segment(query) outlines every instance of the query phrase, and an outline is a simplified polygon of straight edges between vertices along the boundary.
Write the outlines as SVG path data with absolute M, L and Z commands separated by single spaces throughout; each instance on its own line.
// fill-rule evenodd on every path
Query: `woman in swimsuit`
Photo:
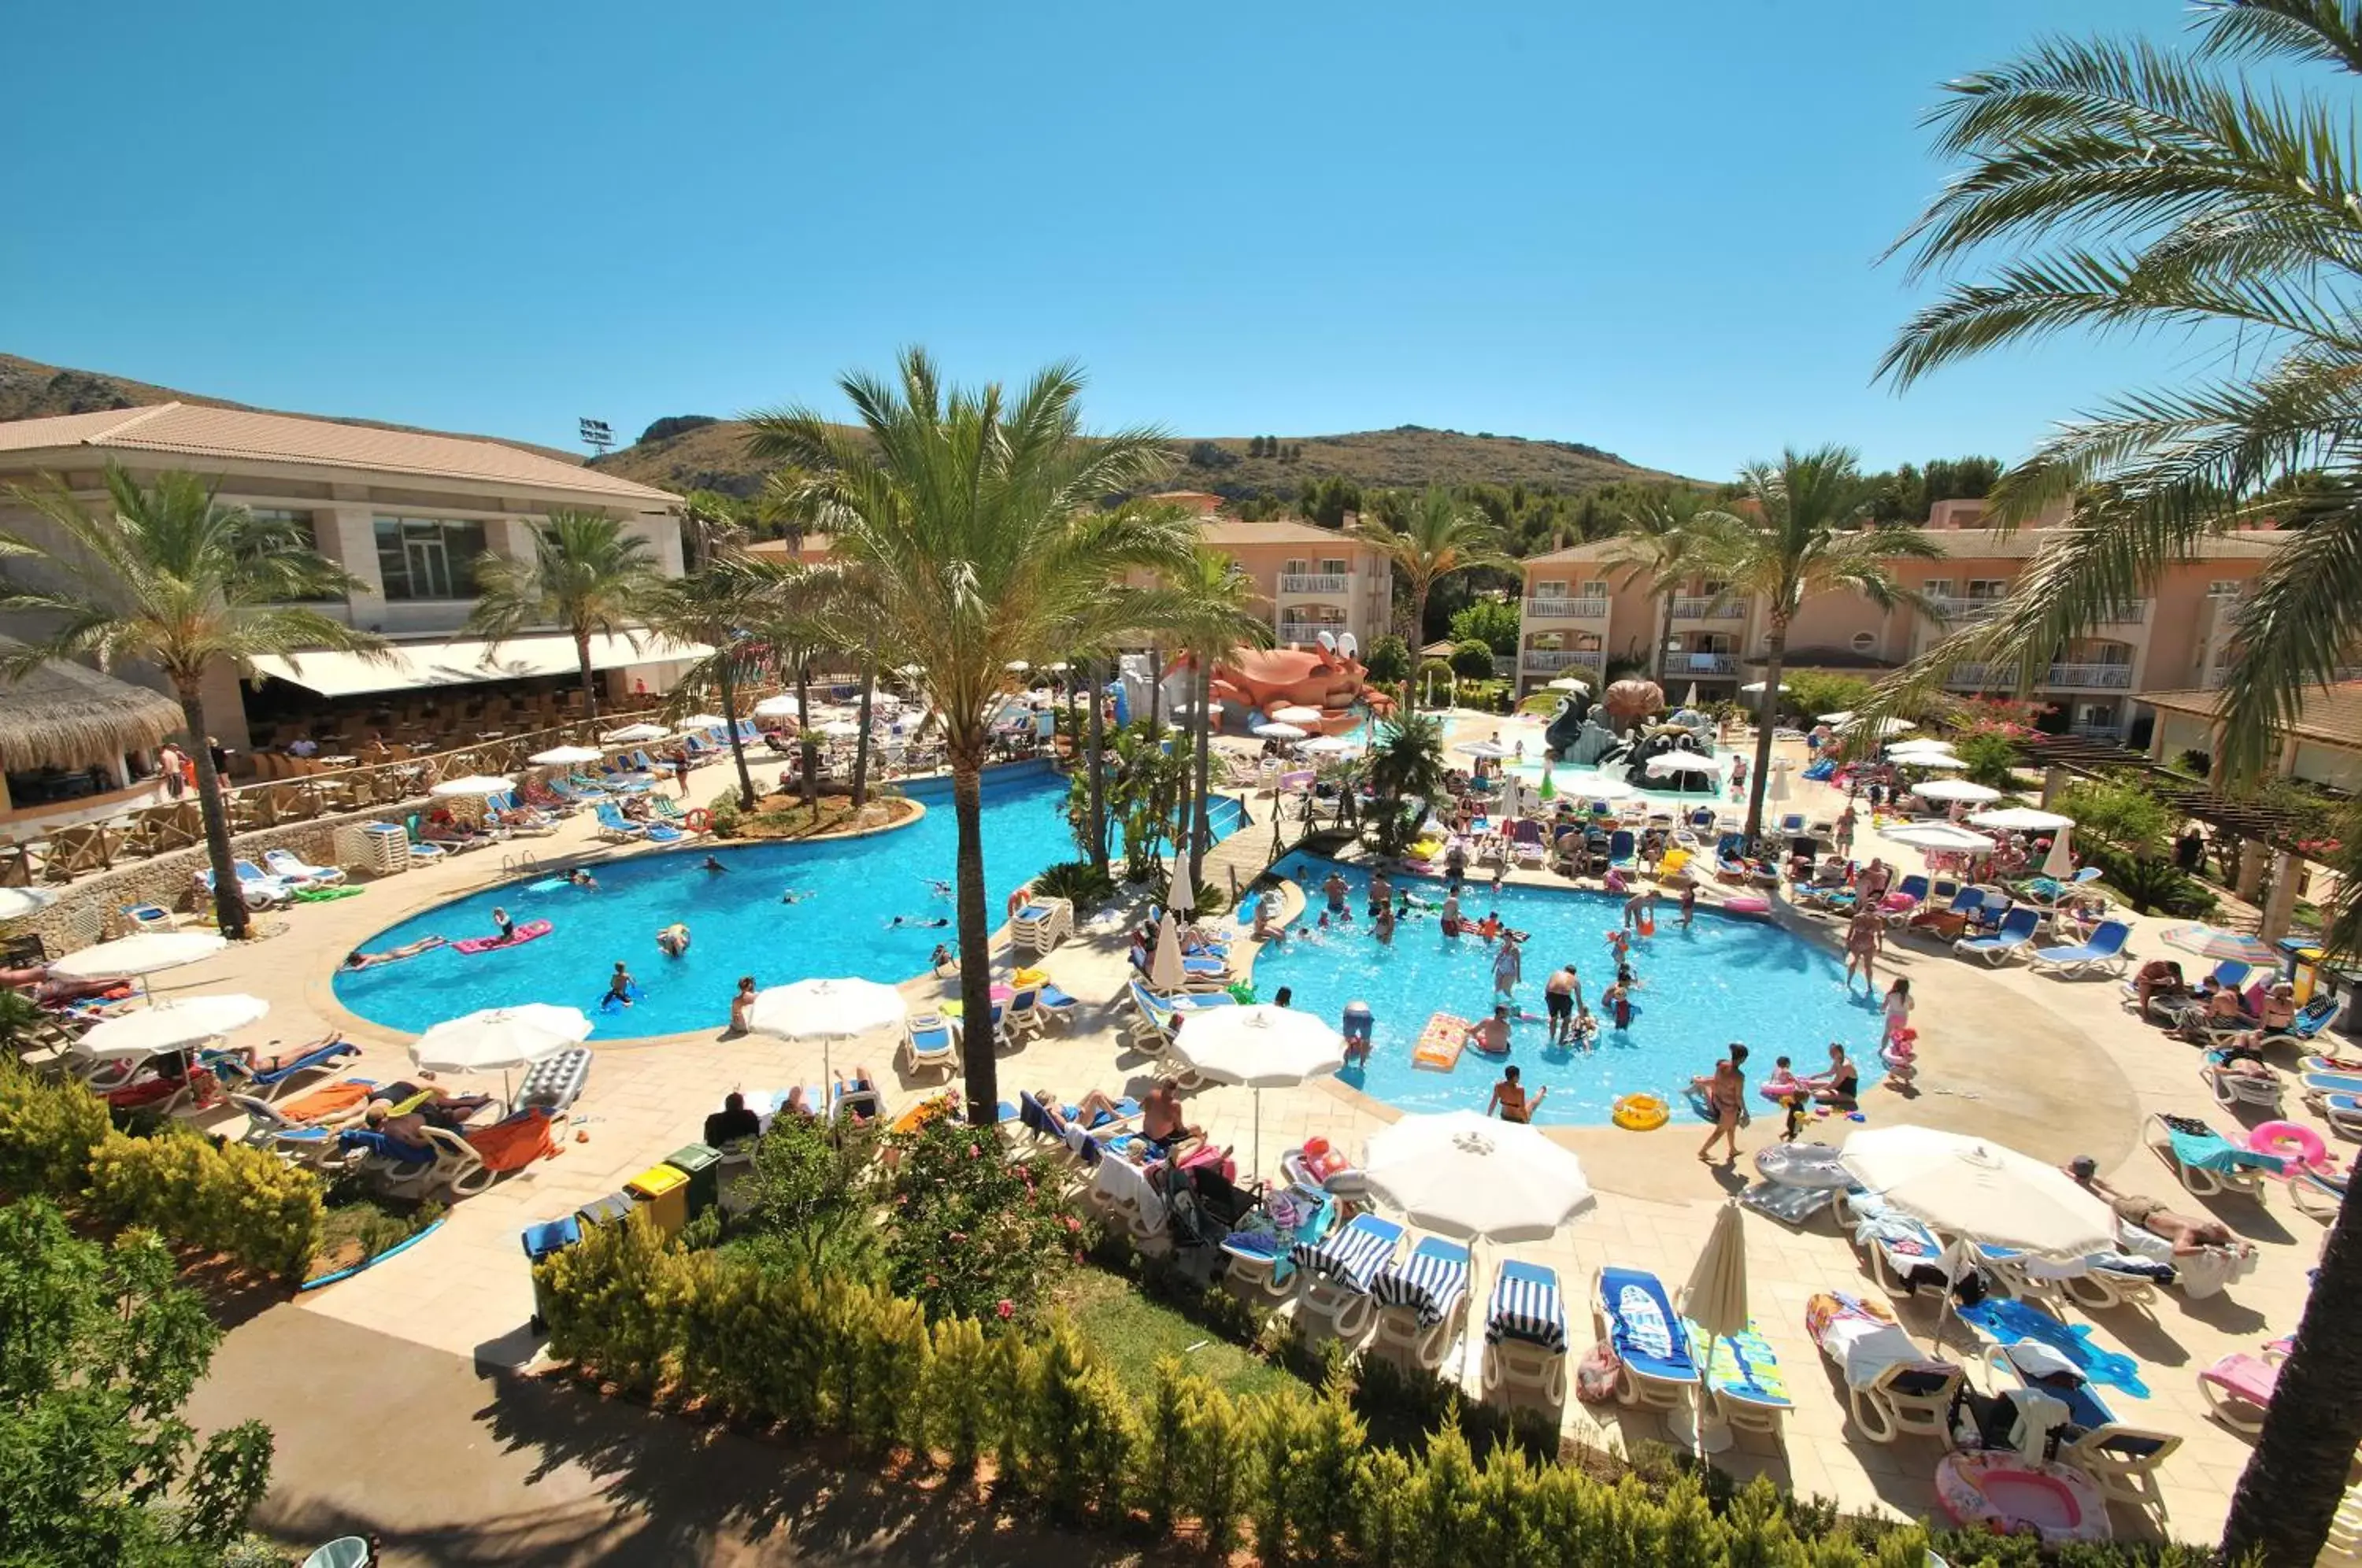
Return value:
M 1882 946 L 1884 926 L 1883 919 L 1876 911 L 1873 899 L 1865 897 L 1849 926 L 1845 944 L 1847 955 L 1846 983 L 1849 991 L 1855 967 L 1859 965 L 1865 987 L 1875 987 L 1871 963 Z
M 1733 1043 L 1727 1057 L 1717 1064 L 1704 1091 L 1715 1117 L 1714 1126 L 1697 1154 L 1700 1161 L 1711 1163 L 1710 1153 L 1717 1140 L 1724 1142 L 1727 1152 L 1724 1164 L 1735 1164 L 1738 1154 L 1736 1135 L 1744 1109 L 1745 1084 L 1743 1066 L 1749 1049 L 1741 1043 Z
M 496 907 L 491 912 L 491 920 L 499 943 L 507 944 L 515 938 L 515 924 L 503 907 Z
M 733 1033 L 751 1032 L 751 1010 L 756 997 L 756 985 L 753 976 L 741 977 L 735 993 L 731 1000 L 730 1027 Z
M 445 944 L 446 939 L 439 935 L 431 935 L 401 946 L 374 953 L 356 950 L 348 955 L 342 966 L 347 970 L 353 971 L 407 958 Z
M 1505 1067 L 1502 1077 L 1494 1087 L 1486 1109 L 1487 1116 L 1497 1110 L 1502 1121 L 1522 1124 L 1530 1122 L 1532 1110 L 1538 1108 L 1549 1092 L 1547 1086 L 1529 1099 L 1521 1083 L 1519 1070 L 1515 1065 Z

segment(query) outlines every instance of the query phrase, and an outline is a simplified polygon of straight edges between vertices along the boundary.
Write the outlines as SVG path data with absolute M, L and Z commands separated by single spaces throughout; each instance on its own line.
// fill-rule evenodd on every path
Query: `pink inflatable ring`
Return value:
M 1761 895 L 1750 894 L 1741 894 L 1726 898 L 1722 902 L 1723 909 L 1730 913 L 1747 915 L 1768 915 L 1770 909 L 1769 900 Z
M 2334 1164 L 2323 1139 L 2311 1128 L 2287 1121 L 2271 1121 L 2257 1125 L 2248 1134 L 2248 1147 L 2255 1153 L 2276 1156 L 2294 1167 L 2319 1172 L 2328 1171 Z

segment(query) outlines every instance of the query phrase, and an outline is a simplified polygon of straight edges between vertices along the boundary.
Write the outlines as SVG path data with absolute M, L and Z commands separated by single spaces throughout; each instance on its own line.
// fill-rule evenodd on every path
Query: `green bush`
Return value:
M 48 1083 L 11 1062 L 0 1062 L 0 1188 L 15 1194 L 77 1198 L 86 1186 L 92 1154 L 110 1131 L 105 1103 L 78 1086 Z
M 1087 912 L 1113 897 L 1116 886 L 1111 876 L 1086 858 L 1053 864 L 1036 876 L 1030 884 L 1037 896 L 1068 899 L 1079 912 Z
M 1393 685 L 1407 679 L 1413 668 L 1412 655 L 1405 639 L 1397 635 L 1389 634 L 1380 637 L 1364 652 L 1364 669 L 1368 680 L 1384 685 Z
M 2086 842 L 2083 846 L 2084 859 L 2102 869 L 2105 884 L 2125 898 L 2137 913 L 2160 912 L 2187 919 L 2209 919 L 2218 906 L 2219 899 L 2206 884 L 2180 870 L 2171 861 L 2153 856 L 2128 854 L 2106 845 Z
M 931 1318 L 956 1316 L 1010 1318 L 1024 1315 L 1054 1286 L 1068 1264 L 1087 1245 L 1084 1226 L 1052 1182 L 1037 1182 L 1031 1165 L 1006 1158 L 995 1132 L 973 1128 L 955 1111 L 926 1117 L 907 1132 L 888 1135 L 892 1185 L 885 1231 L 888 1278 L 897 1292 L 920 1303 Z
M 708 808 L 713 835 L 719 837 L 733 837 L 739 829 L 742 818 L 742 811 L 736 797 L 726 791 L 712 801 Z
M 1495 675 L 1495 653 L 1491 646 L 1482 639 L 1471 638 L 1456 644 L 1449 661 L 1452 673 L 1462 680 L 1489 681 Z

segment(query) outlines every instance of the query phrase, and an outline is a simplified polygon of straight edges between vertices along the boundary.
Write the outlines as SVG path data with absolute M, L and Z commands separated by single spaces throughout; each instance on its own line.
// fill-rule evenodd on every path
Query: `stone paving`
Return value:
M 2049 1160 L 2090 1153 L 2116 1187 L 2200 1209 L 2139 1141 L 2141 1121 L 2154 1110 L 2204 1114 L 2227 1126 L 2196 1076 L 2196 1052 L 2133 1020 L 2112 980 L 2058 981 L 2017 966 L 1988 971 L 1931 944 L 1899 942 L 1888 952 L 1920 999 L 1921 1093 L 1873 1088 L 1864 1107 L 1873 1126 L 1910 1121 L 1981 1133 Z M 712 1032 L 604 1044 L 562 1154 L 458 1204 L 434 1237 L 354 1278 L 300 1298 L 303 1310 L 500 1365 L 531 1359 L 529 1282 L 517 1239 L 522 1227 L 603 1195 L 690 1141 L 729 1088 L 760 1090 L 822 1081 L 821 1048 Z M 2247 1441 L 2210 1419 L 2192 1375 L 2227 1351 L 2252 1350 L 2295 1327 L 2323 1228 L 2275 1188 L 2264 1207 L 2238 1197 L 2219 1200 L 2219 1216 L 2262 1248 L 2261 1268 L 2224 1295 L 2197 1302 L 2168 1290 L 2150 1310 L 2123 1308 L 2088 1317 L 2099 1343 L 2137 1359 L 2149 1397 L 2109 1393 L 2121 1420 L 2186 1439 L 2167 1463 L 2155 1518 L 2116 1508 L 2118 1531 L 2212 1540 L 2248 1453 Z M 1803 1332 L 1804 1302 L 1822 1289 L 1879 1294 L 1831 1219 L 1794 1231 L 1751 1212 L 1745 1219 L 1751 1296 L 1797 1406 L 1783 1440 L 1745 1436 L 1717 1463 L 1853 1507 L 1928 1513 L 1937 1447 L 1926 1439 L 1872 1444 L 1848 1424 L 1842 1389 Z M 158 978 L 182 992 L 248 989 L 273 1002 L 272 1015 L 237 1042 L 297 1041 L 335 1029 L 364 1046 L 363 1074 L 408 1072 L 404 1037 L 342 1011 L 329 984 L 337 958 L 375 930 L 504 876 L 498 847 L 372 886 L 369 896 L 297 910 L 275 938 Z M 1695 1161 L 1692 1121 L 1650 1135 L 1606 1128 L 1552 1130 L 1584 1158 L 1600 1201 L 1551 1242 L 1515 1247 L 1515 1255 L 1556 1266 L 1568 1288 L 1576 1355 L 1590 1341 L 1580 1297 L 1592 1271 L 1608 1260 L 1651 1269 L 1678 1290 L 1736 1176 Z M 1083 1004 L 1076 1022 L 1001 1055 L 1001 1096 L 1024 1088 L 1139 1091 L 1150 1065 L 1121 1043 L 1121 937 L 1083 931 L 1043 965 Z M 1262 1095 L 1263 1165 L 1315 1133 L 1351 1152 L 1396 1113 L 1340 1083 L 1326 1081 Z M 1607 1447 L 1671 1436 L 1659 1417 L 1571 1404 L 1562 1416 L 1570 1435 Z M 1245 1089 L 1210 1088 L 1193 1097 L 1190 1115 L 1247 1162 L 1253 1099 Z M 593 844 L 581 821 L 528 845 L 545 867 L 625 852 Z M 889 1040 L 836 1046 L 835 1063 L 873 1065 L 893 1084 L 892 1105 L 934 1088 L 892 1072 Z M 1797 780 L 1787 808 L 1833 817 L 1835 791 Z M 1539 753 L 1539 726 L 1469 717 L 1468 731 L 1498 729 Z M 1915 854 L 1863 831 L 1855 851 L 1917 865 Z M 1977 1364 L 1981 1343 L 1955 1320 L 1945 1341 L 1953 1358 Z M 1933 1307 L 1915 1301 L 1898 1309 L 1925 1342 L 1936 1326 Z M 700 801 L 728 789 L 727 768 L 707 767 L 691 778 Z M 950 997 L 952 983 L 929 977 L 904 986 L 915 1001 Z M 1776 1136 L 1777 1118 L 1762 1116 L 1741 1142 L 1749 1151 Z M 2135 951 L 2156 952 L 2155 922 L 2138 921 Z M 1790 921 L 1809 941 L 1831 934 L 1803 916 Z M 215 1114 L 214 1130 L 237 1132 L 238 1118 Z

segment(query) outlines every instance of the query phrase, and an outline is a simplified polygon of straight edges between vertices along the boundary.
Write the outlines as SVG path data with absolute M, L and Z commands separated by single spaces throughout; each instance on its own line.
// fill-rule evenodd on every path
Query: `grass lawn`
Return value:
M 1071 1313 L 1083 1334 L 1106 1359 L 1130 1391 L 1144 1398 L 1153 1391 L 1155 1362 L 1166 1355 L 1175 1356 L 1187 1370 L 1205 1377 L 1234 1396 L 1267 1393 L 1290 1386 L 1302 1389 L 1301 1382 L 1139 1291 L 1119 1276 L 1094 1267 L 1077 1269 L 1058 1294 L 1059 1302 Z
M 1554 714 L 1560 699 L 1564 693 L 1545 690 L 1531 693 L 1520 702 L 1518 710 L 1521 713 L 1546 717 Z

